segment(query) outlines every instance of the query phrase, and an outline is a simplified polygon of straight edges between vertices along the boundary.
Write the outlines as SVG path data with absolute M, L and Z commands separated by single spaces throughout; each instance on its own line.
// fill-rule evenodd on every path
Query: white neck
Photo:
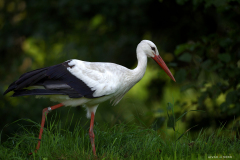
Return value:
M 137 53 L 138 64 L 136 68 L 132 70 L 134 76 L 137 82 L 140 80 L 141 80 L 145 73 L 147 65 L 147 58 L 146 54 L 142 51 Z

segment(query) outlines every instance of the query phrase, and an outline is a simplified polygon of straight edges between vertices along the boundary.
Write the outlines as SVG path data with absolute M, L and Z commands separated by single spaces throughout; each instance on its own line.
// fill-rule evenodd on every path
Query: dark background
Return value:
M 116 1 L 100 0 L 94 0 L 86 2 L 81 0 L 43 0 L 39 1 L 25 0 L 0 0 L 0 51 L 1 55 L 0 62 L 0 92 L 3 93 L 11 83 L 24 73 L 31 70 L 61 63 L 69 59 L 79 59 L 87 61 L 112 62 L 131 68 L 136 67 L 136 46 L 143 39 L 149 39 L 157 45 L 160 54 L 172 72 L 177 82 L 175 84 L 152 60 L 148 60 L 148 67 L 144 77 L 123 99 L 117 106 L 113 107 L 107 102 L 101 104 L 96 113 L 96 124 L 100 125 L 106 122 L 111 126 L 118 123 L 134 123 L 159 130 L 167 127 L 167 102 L 174 103 L 174 109 L 176 117 L 189 110 L 202 110 L 206 112 L 189 112 L 178 124 L 178 131 L 182 132 L 195 125 L 199 125 L 191 130 L 197 133 L 203 128 L 209 133 L 225 124 L 225 128 L 231 128 L 236 135 L 240 126 L 240 11 L 239 0 L 223 0 L 219 1 L 211 0 L 123 0 Z M 2 132 L 2 140 L 18 130 L 18 123 L 23 124 L 28 122 L 22 121 L 12 124 L 11 123 L 22 118 L 28 118 L 40 124 L 42 109 L 55 104 L 47 99 L 37 99 L 33 96 L 12 98 L 10 93 L 5 96 L 0 95 L 0 128 Z M 66 124 L 73 116 L 73 122 L 81 119 L 82 124 L 86 124 L 88 120 L 84 117 L 86 113 L 82 107 L 70 108 L 64 107 L 52 112 L 49 117 L 58 115 Z

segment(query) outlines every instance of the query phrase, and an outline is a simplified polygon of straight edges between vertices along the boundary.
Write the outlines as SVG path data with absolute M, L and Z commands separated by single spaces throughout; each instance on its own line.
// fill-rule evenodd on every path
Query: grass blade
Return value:
M 189 112 L 193 111 L 197 111 L 206 112 L 202 110 L 191 110 L 189 111 L 188 111 L 182 114 L 176 121 L 177 122 L 179 120 L 185 115 Z
M 193 128 L 197 126 L 198 126 L 198 124 L 194 126 L 185 131 L 176 141 L 177 141 L 185 134 Z

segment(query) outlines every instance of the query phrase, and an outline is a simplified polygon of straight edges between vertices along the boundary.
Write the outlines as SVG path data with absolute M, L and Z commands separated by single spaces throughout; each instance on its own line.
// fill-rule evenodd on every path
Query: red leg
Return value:
M 51 107 L 45 108 L 43 109 L 42 114 L 42 118 L 40 131 L 39 136 L 37 147 L 36 146 L 35 152 L 37 152 L 37 151 L 40 147 L 40 146 L 42 135 L 43 130 L 45 122 L 45 119 L 48 113 L 52 110 L 62 107 L 64 105 L 61 103 L 56 105 L 55 105 Z M 32 153 L 29 153 L 30 156 Z
M 94 121 L 94 116 L 95 116 L 93 112 L 91 114 L 91 120 L 90 124 L 89 135 L 91 141 L 92 151 L 93 149 L 93 153 L 96 157 L 96 152 L 94 140 L 95 136 L 93 131 Z

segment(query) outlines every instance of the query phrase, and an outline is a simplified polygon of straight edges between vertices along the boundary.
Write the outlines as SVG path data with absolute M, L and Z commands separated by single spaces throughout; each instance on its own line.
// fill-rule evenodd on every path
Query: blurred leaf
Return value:
M 190 83 L 189 84 L 183 85 L 180 90 L 182 92 L 188 89 L 193 87 L 194 85 Z
M 169 65 L 167 66 L 172 67 L 177 67 L 177 63 L 174 63 L 172 62 L 167 64 Z
M 240 112 L 240 103 L 236 103 L 235 102 L 234 107 L 229 108 L 228 111 L 228 115 L 234 115 L 232 114 L 236 115 L 235 114 Z
M 181 61 L 187 62 L 191 62 L 192 58 L 192 55 L 189 53 L 183 53 L 178 59 Z
M 89 27 L 92 29 L 96 29 L 98 27 L 103 23 L 104 19 L 104 17 L 102 15 L 98 14 L 96 15 L 92 18 L 91 23 Z
M 231 61 L 231 56 L 228 54 L 219 54 L 218 57 L 221 61 L 227 63 Z
M 222 112 L 226 112 L 229 104 L 227 102 L 223 102 L 220 106 Z
M 192 79 L 196 79 L 199 73 L 199 69 L 195 68 L 194 67 L 191 71 L 190 69 L 191 77 Z
M 202 58 L 201 57 L 197 55 L 193 55 L 193 61 L 194 61 L 196 65 L 198 65 L 202 62 Z
M 155 121 L 153 125 L 154 130 L 158 130 L 161 126 L 162 127 L 165 121 L 165 118 L 163 117 L 159 117 L 155 119 Z
M 200 107 L 203 107 L 205 99 L 208 97 L 208 93 L 205 92 L 204 91 L 198 99 L 198 103 Z
M 215 64 L 211 67 L 211 71 L 214 71 L 218 69 L 223 67 L 223 64 L 221 62 L 217 62 L 219 63 Z
M 174 122 L 175 118 L 173 114 L 171 115 L 168 114 L 168 110 L 167 112 L 168 117 L 167 126 L 167 127 L 172 128 L 173 128 L 174 132 L 175 130 L 175 120 Z
M 177 122 L 179 120 L 185 115 L 189 112 L 193 111 L 206 112 L 202 110 L 191 110 L 189 111 L 188 111 L 182 114 L 176 121 Z
M 222 92 L 219 86 L 220 85 L 213 85 L 212 87 L 208 88 L 208 92 L 211 93 L 210 98 L 216 99 Z
M 226 97 L 226 102 L 229 104 L 235 103 L 238 99 L 237 93 L 238 95 L 237 91 L 232 91 L 228 93 Z
M 185 69 L 181 69 L 177 71 L 175 75 L 175 78 L 178 83 L 181 83 L 185 81 L 186 79 L 187 73 Z
M 173 104 L 169 102 L 167 104 L 167 110 L 169 110 L 173 111 Z
M 225 69 L 226 72 L 229 78 L 231 77 L 234 78 L 238 76 L 239 74 L 240 76 L 240 70 L 235 68 L 230 68 L 229 66 L 229 69 Z
M 202 40 L 204 43 L 208 43 L 209 39 L 208 37 L 204 36 L 203 35 Z
M 178 55 L 187 49 L 187 44 L 180 44 L 182 45 L 178 45 L 175 50 L 174 53 L 176 55 Z
M 164 110 L 160 108 L 155 111 L 158 113 L 164 113 Z
M 173 104 L 169 102 L 167 105 L 167 112 L 168 118 L 167 127 L 173 128 L 174 132 L 175 130 L 175 118 Z M 169 116 L 168 110 L 171 110 L 172 112 L 171 116 L 170 114 Z
M 205 70 L 209 70 L 210 66 L 212 63 L 213 62 L 209 59 L 205 61 L 201 64 L 202 68 L 207 69 Z
M 232 41 L 232 38 L 231 40 L 228 36 L 228 38 L 223 38 L 225 39 L 220 40 L 219 44 L 221 45 L 219 46 L 225 47 L 229 47 L 227 46 L 231 45 Z
M 185 3 L 189 0 L 176 0 L 176 2 L 180 5 L 186 4 Z

